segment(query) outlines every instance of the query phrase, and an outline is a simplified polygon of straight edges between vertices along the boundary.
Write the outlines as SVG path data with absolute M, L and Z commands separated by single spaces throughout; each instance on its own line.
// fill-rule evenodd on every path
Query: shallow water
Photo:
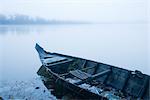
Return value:
M 34 26 L 23 26 L 25 25 L 17 26 L 0 26 L 0 80 L 23 80 L 30 79 L 36 76 L 36 72 L 41 65 L 38 55 L 34 47 L 36 43 L 39 43 L 42 47 L 51 52 L 55 52 L 84 58 L 101 62 L 120 67 L 127 69 L 134 70 L 136 69 L 142 71 L 142 72 L 150 75 L 150 71 L 148 57 L 148 28 L 147 24 L 82 24 L 80 25 L 62 25 Z

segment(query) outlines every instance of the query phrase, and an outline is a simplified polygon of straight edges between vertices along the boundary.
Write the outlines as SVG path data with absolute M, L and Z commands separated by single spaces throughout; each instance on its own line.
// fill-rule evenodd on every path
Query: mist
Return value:
M 123 22 L 130 23 L 134 22 L 139 23 L 146 23 L 148 20 L 148 15 L 149 6 L 148 8 L 149 3 L 148 0 L 54 0 L 56 1 L 50 0 L 43 0 L 45 1 L 39 0 L 0 0 L 0 13 L 7 15 L 12 14 L 23 14 L 35 17 L 36 16 L 37 16 L 50 19 L 65 20 L 85 21 L 100 22 L 104 22 L 119 23 Z

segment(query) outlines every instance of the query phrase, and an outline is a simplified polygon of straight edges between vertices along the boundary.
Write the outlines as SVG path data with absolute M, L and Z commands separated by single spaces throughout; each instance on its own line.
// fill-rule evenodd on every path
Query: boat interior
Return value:
M 49 69 L 53 72 L 57 74 L 62 78 L 69 82 L 78 86 L 81 86 L 86 84 L 90 85 L 88 88 L 93 86 L 97 88 L 98 93 L 96 94 L 100 95 L 104 95 L 109 92 L 113 92 L 116 96 L 124 98 L 149 98 L 149 81 L 150 77 L 137 70 L 135 71 L 131 71 L 121 68 L 93 61 L 80 58 L 76 57 L 68 56 L 60 54 L 55 53 L 51 53 L 44 51 L 43 53 L 39 53 L 39 55 L 41 59 L 42 65 Z

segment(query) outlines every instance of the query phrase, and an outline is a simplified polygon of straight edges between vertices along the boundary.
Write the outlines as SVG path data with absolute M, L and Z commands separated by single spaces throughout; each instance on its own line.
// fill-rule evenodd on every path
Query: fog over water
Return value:
M 148 18 L 150 14 L 150 4 L 149 0 L 10 0 L 0 0 L 0 13 L 7 15 L 12 14 L 23 14 L 33 16 L 37 16 L 49 19 L 64 20 L 83 21 L 102 22 L 147 22 Z
M 41 64 L 36 51 L 34 48 L 35 44 L 38 43 L 45 49 L 51 52 L 55 52 L 84 58 L 108 64 L 113 65 L 127 69 L 134 70 L 139 70 L 145 73 L 150 75 L 150 71 L 148 57 L 148 33 L 147 24 L 83 24 L 77 25 L 62 25 L 28 26 L 23 26 L 25 25 L 19 26 L 0 26 L 0 41 L 1 39 L 0 46 L 0 62 L 1 76 L 0 74 L 2 80 L 16 80 L 29 79 L 36 76 L 36 73 Z
M 80 57 L 120 67 L 127 69 L 134 70 L 136 69 L 150 75 L 150 28 L 149 24 L 150 20 L 150 4 L 149 0 L 10 0 L 0 0 L 0 14 L 5 15 L 10 15 L 21 14 L 33 17 L 41 17 L 45 19 L 63 21 L 83 22 L 100 23 L 98 24 L 76 24 L 38 25 L 0 25 L 0 79 L 5 80 L 19 80 L 28 79 L 36 76 L 36 73 L 41 64 L 36 51 L 34 48 L 35 44 L 38 43 L 44 48 L 49 51 L 54 52 Z

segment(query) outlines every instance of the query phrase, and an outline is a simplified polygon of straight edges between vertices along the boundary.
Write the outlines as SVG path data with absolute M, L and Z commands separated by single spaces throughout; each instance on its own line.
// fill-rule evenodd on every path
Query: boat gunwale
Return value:
M 100 62 L 94 60 L 81 58 L 81 57 L 72 56 L 63 54 L 55 53 L 47 52 L 46 50 L 46 53 L 53 55 L 61 56 L 68 57 L 73 59 L 77 59 L 84 60 L 96 63 L 102 65 L 110 66 L 110 68 L 115 68 L 128 71 L 131 75 L 132 72 L 134 72 L 137 70 L 132 71 L 134 70 L 127 69 L 113 65 Z M 143 75 L 150 77 L 149 75 L 144 73 L 140 71 Z M 139 71 L 138 69 L 137 71 Z M 56 65 L 57 65 L 57 64 L 56 63 Z M 52 64 L 52 66 L 53 66 L 53 65 Z

